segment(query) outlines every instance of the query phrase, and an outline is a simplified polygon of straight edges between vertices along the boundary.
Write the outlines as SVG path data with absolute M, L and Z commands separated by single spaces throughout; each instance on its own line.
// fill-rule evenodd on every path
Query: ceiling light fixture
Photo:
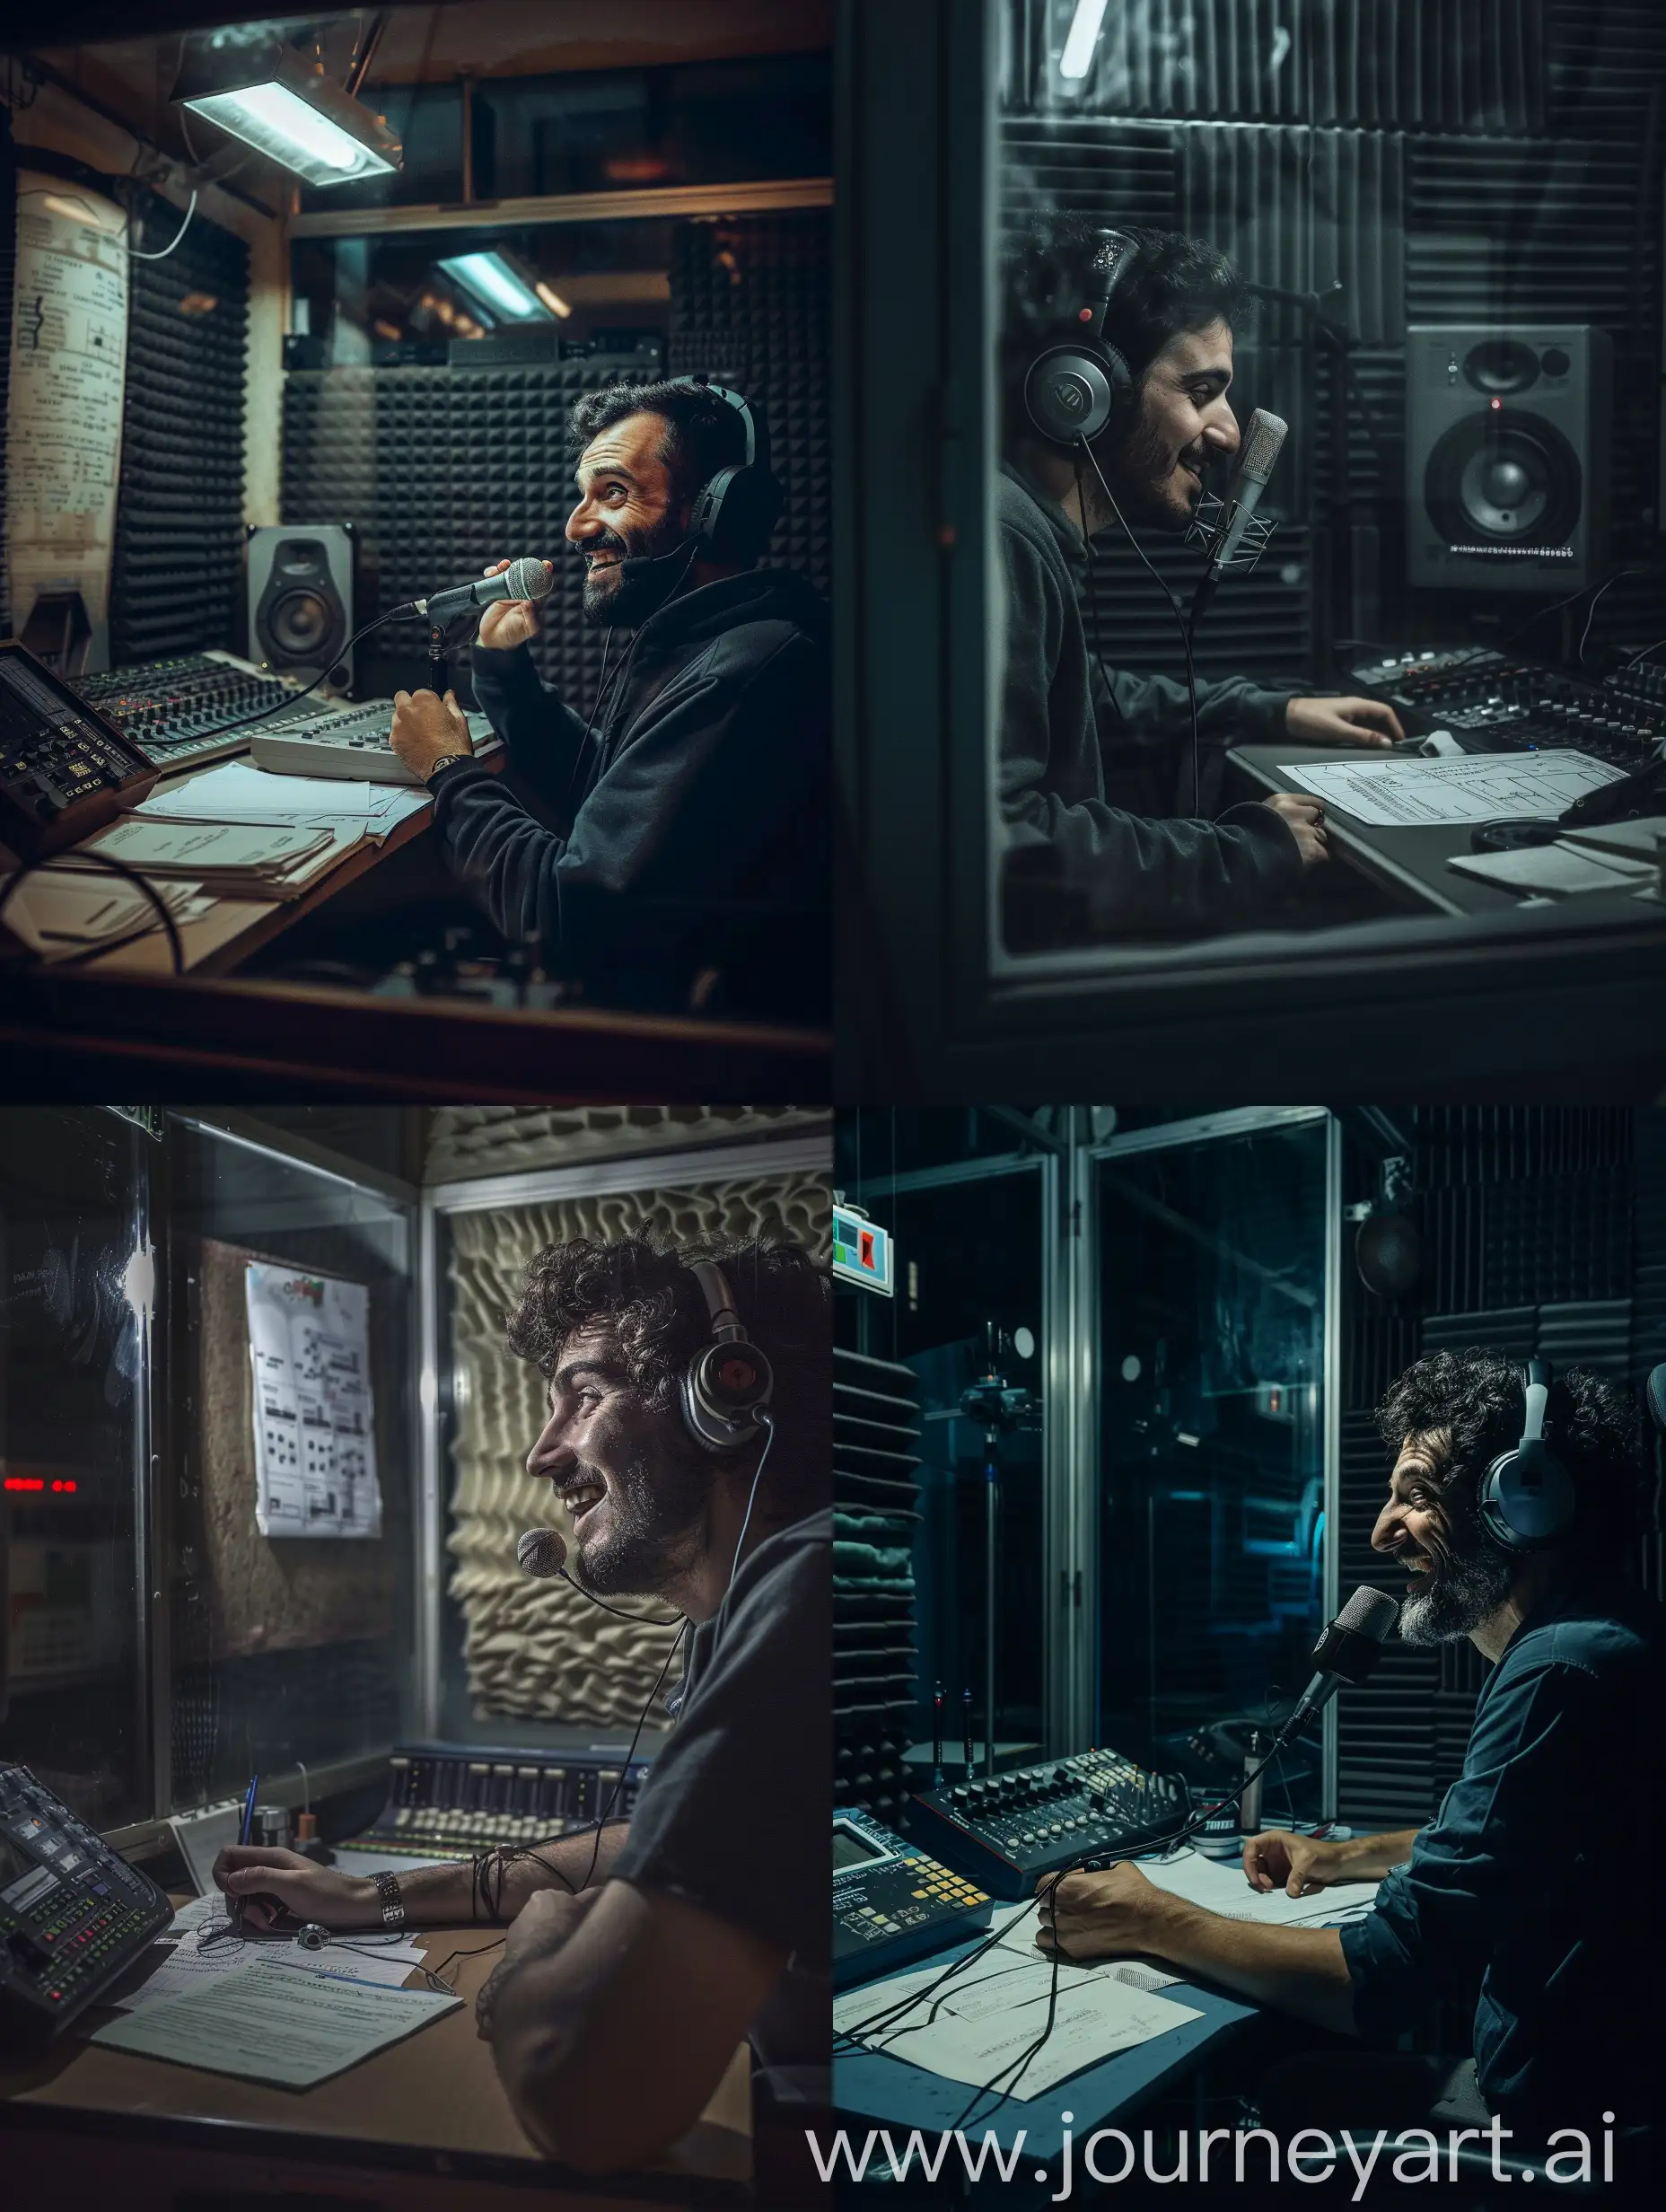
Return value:
M 561 311 L 545 301 L 539 281 L 515 265 L 512 259 L 501 250 L 479 250 L 440 259 L 436 267 L 495 319 L 518 322 L 551 320 Z
M 227 29 L 189 40 L 171 98 L 318 188 L 398 170 L 401 160 L 401 145 L 380 118 L 268 31 Z
M 1059 64 L 1059 75 L 1069 80 L 1081 80 L 1089 74 L 1107 9 L 1107 0 L 1078 0 Z

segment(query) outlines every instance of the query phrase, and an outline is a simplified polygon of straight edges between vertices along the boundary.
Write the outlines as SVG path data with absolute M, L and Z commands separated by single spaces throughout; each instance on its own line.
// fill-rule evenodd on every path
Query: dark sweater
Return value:
M 1302 865 L 1294 835 L 1272 809 L 1258 803 L 1234 806 L 1215 821 L 1151 819 L 1116 808 L 1107 797 L 1108 762 L 1120 750 L 1181 748 L 1190 740 L 1186 687 L 1163 677 L 1114 673 L 1108 685 L 1090 648 L 1082 614 L 1087 549 L 1061 511 L 1008 466 L 999 484 L 998 516 L 1008 602 L 998 794 L 1007 843 L 1006 914 L 1009 945 L 1016 952 L 1109 938 L 1191 934 L 1260 920 L 1302 882 Z M 1214 745 L 1278 735 L 1287 697 L 1233 680 L 1197 685 L 1200 737 Z
M 435 819 L 449 864 L 512 944 L 539 939 L 545 964 L 610 1004 L 686 1005 L 694 979 L 715 969 L 721 981 L 702 1001 L 713 1008 L 816 1022 L 825 1016 L 829 988 L 828 791 L 830 776 L 830 691 L 825 604 L 802 579 L 785 570 L 754 570 L 687 592 L 614 644 L 614 671 L 596 727 L 586 740 L 584 717 L 541 683 L 528 650 L 473 649 L 475 694 L 509 751 L 509 780 L 469 765 L 446 769 L 436 783 Z

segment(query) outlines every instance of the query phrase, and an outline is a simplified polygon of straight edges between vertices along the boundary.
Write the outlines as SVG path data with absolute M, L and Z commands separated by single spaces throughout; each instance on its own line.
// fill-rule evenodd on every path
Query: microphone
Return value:
M 1645 1388 L 1647 1404 L 1651 1417 L 1657 1429 L 1666 1434 L 1666 1363 L 1654 1367 L 1648 1376 Z
M 546 1578 L 560 1576 L 564 1571 L 567 1550 L 566 1540 L 559 1532 L 552 1528 L 534 1528 L 522 1532 L 516 1544 L 517 1561 L 522 1571 L 536 1577 Z
M 392 610 L 390 619 L 415 616 L 443 623 L 472 609 L 503 600 L 539 601 L 549 594 L 553 585 L 554 564 L 545 559 L 524 557 L 511 561 L 508 569 L 469 584 L 450 587 L 424 599 L 416 600 Z
M 1356 1686 L 1364 1682 L 1374 1670 L 1399 1616 L 1399 1603 L 1386 1593 L 1365 1584 L 1356 1589 L 1316 1643 L 1311 1660 L 1316 1671 L 1280 1735 L 1290 1740 L 1329 1701 L 1344 1682 Z
M 1220 580 L 1240 548 L 1288 434 L 1288 424 L 1273 413 L 1257 408 L 1246 426 L 1236 470 L 1225 501 L 1223 522 L 1211 550 L 1208 566 L 1194 597 L 1190 619 L 1194 625 L 1206 608 Z

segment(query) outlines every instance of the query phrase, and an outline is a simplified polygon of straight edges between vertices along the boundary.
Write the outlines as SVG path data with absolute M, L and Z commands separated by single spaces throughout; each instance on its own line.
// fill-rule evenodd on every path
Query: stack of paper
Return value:
M 268 900 L 297 898 L 364 838 L 360 821 L 299 827 L 278 823 L 211 823 L 152 819 L 135 812 L 90 842 L 86 850 L 110 856 L 151 878 L 187 881 L 222 898 Z M 84 865 L 78 851 L 65 855 L 59 865 L 70 869 Z
M 408 1937 L 390 1945 L 373 1933 L 328 1943 L 319 1951 L 301 1951 L 291 1936 L 223 1933 L 224 1920 L 185 1931 L 175 1943 L 171 1937 L 159 1942 L 149 1955 L 153 1968 L 143 1983 L 125 1996 L 112 2000 L 119 2010 L 138 2011 L 179 1995 L 204 1988 L 228 1977 L 285 1967 L 377 1987 L 400 1987 L 424 1958 L 419 1947 Z
M 165 821 L 347 828 L 379 842 L 401 821 L 432 804 L 430 794 L 419 787 L 294 777 L 265 771 L 244 760 L 230 761 L 155 790 L 134 811 L 138 816 Z
M 54 866 L 29 875 L 7 901 L 2 924 L 39 958 L 52 962 L 107 950 L 161 927 L 154 904 L 137 888 L 110 872 Z M 190 881 L 161 881 L 153 886 L 178 926 L 207 912 L 213 902 Z

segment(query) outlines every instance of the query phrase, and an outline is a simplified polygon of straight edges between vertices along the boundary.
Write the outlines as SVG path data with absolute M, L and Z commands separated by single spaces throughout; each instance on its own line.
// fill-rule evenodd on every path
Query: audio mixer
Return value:
M 130 1865 L 21 1766 L 0 1763 L 0 2030 L 8 2040 L 23 2041 L 48 2036 L 94 2003 L 172 1921 L 169 1898 L 143 1873 Z
M 1554 748 L 1579 750 L 1631 773 L 1648 766 L 1666 742 L 1666 669 L 1638 664 L 1618 670 L 1599 682 L 1487 651 L 1418 651 L 1361 663 L 1348 671 L 1351 682 L 1388 699 L 1397 708 L 1413 738 L 1443 728 L 1465 753 L 1501 753 Z
M 1120 1754 L 1106 1749 L 1013 1770 L 986 1779 L 917 1794 L 909 1801 L 909 1833 L 997 1897 L 1015 1900 L 1030 1896 L 1041 1876 L 1102 1856 L 1162 1848 L 1189 1814 L 1189 1795 L 1179 1779 L 1142 1769 Z
M 249 750 L 252 731 L 315 715 L 320 710 L 319 698 L 296 699 L 295 687 L 228 654 L 204 652 L 76 678 L 73 689 L 112 722 L 157 767 L 169 772 Z M 248 717 L 259 715 L 266 719 L 250 724 Z
M 388 1799 L 372 1829 L 346 1845 L 397 1856 L 460 1859 L 503 1844 L 535 1844 L 592 1824 L 598 1818 L 625 1819 L 634 1806 L 650 1762 L 639 1757 L 626 1769 L 618 1756 L 601 1750 L 550 1751 L 425 1743 L 398 1747 L 390 1759 Z
M 281 773 L 390 784 L 417 785 L 421 779 L 394 753 L 389 739 L 395 703 L 390 698 L 370 700 L 345 711 L 324 707 L 303 717 L 282 717 L 282 724 L 256 725 L 250 752 L 255 767 Z M 476 753 L 486 756 L 499 743 L 486 715 L 472 712 L 466 716 Z
M 832 1823 L 833 1978 L 837 1988 L 886 1974 L 912 1958 L 935 1952 L 988 1927 L 994 1909 L 988 1893 L 856 1808 L 835 1811 Z
M 157 779 L 155 768 L 115 724 L 20 645 L 0 640 L 0 842 L 25 861 L 36 861 L 91 836 L 144 798 Z

